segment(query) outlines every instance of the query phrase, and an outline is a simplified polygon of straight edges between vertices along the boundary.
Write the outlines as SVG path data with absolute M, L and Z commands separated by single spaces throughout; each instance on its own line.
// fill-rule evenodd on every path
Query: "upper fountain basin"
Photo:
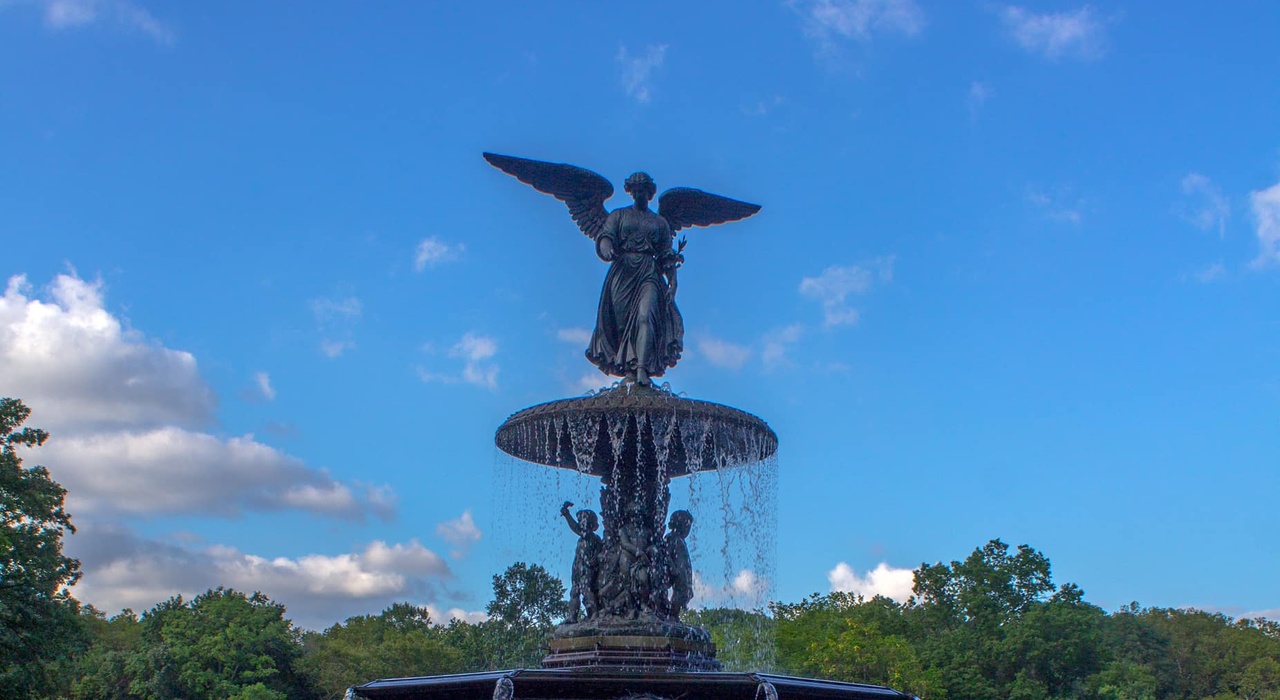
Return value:
M 777 449 L 777 436 L 761 418 L 729 406 L 682 397 L 663 389 L 622 385 L 588 396 L 552 401 L 527 408 L 512 415 L 496 432 L 495 444 L 507 454 L 526 461 L 602 476 L 619 458 L 628 441 L 628 430 L 640 439 L 641 449 L 647 449 L 645 437 L 651 435 L 656 467 L 668 477 L 759 462 L 773 456 Z

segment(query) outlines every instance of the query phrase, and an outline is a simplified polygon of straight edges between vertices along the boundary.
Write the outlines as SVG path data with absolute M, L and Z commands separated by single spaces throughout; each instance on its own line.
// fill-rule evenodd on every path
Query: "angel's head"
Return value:
M 625 182 L 624 187 L 624 191 L 638 199 L 642 196 L 646 202 L 651 201 L 656 194 L 656 186 L 653 180 L 647 173 L 641 172 L 636 172 L 629 176 Z

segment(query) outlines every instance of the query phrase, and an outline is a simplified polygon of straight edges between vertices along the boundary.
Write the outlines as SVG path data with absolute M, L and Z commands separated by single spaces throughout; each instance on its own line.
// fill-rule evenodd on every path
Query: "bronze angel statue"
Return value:
M 683 350 L 683 320 L 675 302 L 677 271 L 683 263 L 684 239 L 674 248 L 674 233 L 688 226 L 707 226 L 744 219 L 759 211 L 760 206 L 681 186 L 667 190 L 659 197 L 657 213 L 648 208 L 656 193 L 656 186 L 650 175 L 639 171 L 627 178 L 623 189 L 632 196 L 635 204 L 608 212 L 603 204 L 614 194 L 613 185 L 600 174 L 572 165 L 484 153 L 487 162 L 525 183 L 564 202 L 581 231 L 594 241 L 598 258 L 610 264 L 601 293 L 595 328 L 585 357 L 604 373 L 643 386 L 650 386 L 650 378 L 662 376 L 667 368 L 675 366 Z

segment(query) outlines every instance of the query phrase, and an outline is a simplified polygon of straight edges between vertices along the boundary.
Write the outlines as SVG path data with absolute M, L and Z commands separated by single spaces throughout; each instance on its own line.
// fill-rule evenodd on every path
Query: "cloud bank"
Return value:
M 1105 32 L 1107 23 L 1098 17 L 1088 5 L 1073 11 L 1039 13 L 1017 6 L 1010 5 L 1003 8 L 998 12 L 1006 30 L 1018 45 L 1026 51 L 1039 54 L 1051 60 L 1067 58 L 1085 60 L 1099 59 L 1105 53 Z
M 904 604 L 911 596 L 913 585 L 913 570 L 891 567 L 883 562 L 864 575 L 860 575 L 848 563 L 840 562 L 827 574 L 831 591 L 836 591 L 854 593 L 869 598 L 880 595 Z
M 821 302 L 824 310 L 824 325 L 828 327 L 855 324 L 859 318 L 859 312 L 847 304 L 849 296 L 864 294 L 877 285 L 892 281 L 894 256 L 886 256 L 862 263 L 845 266 L 829 266 L 819 276 L 803 278 L 799 288 L 801 294 Z
M 409 600 L 435 604 L 450 598 L 444 586 L 454 576 L 444 559 L 415 540 L 392 544 L 377 539 L 354 551 L 332 555 L 310 554 L 294 558 L 285 557 L 265 558 L 222 545 L 194 547 L 140 537 L 124 526 L 87 523 L 67 541 L 67 552 L 81 560 L 85 575 L 72 591 L 76 596 L 111 614 L 126 607 L 141 612 L 174 595 L 193 596 L 220 585 L 248 592 L 259 591 L 285 605 L 292 620 L 305 627 L 319 629 L 350 616 L 383 609 L 393 603 Z M 445 623 L 450 614 L 435 607 L 432 618 Z M 453 616 L 474 620 L 478 614 L 457 610 Z

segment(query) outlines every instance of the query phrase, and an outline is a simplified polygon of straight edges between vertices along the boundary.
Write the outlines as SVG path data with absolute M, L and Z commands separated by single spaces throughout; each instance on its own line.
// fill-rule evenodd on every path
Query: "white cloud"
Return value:
M 269 376 L 267 372 L 257 372 L 254 376 L 256 386 L 260 394 L 267 400 L 274 400 L 276 397 L 276 391 L 271 385 Z
M 914 0 L 791 0 L 788 5 L 801 16 L 805 33 L 818 44 L 820 51 L 832 51 L 838 39 L 851 39 L 863 42 L 869 41 L 878 33 L 912 36 L 918 34 L 925 24 L 924 13 Z
M 977 81 L 972 81 L 968 92 L 967 103 L 971 119 L 976 119 L 986 102 L 994 92 L 990 85 Z
M 752 353 L 750 348 L 709 336 L 704 336 L 698 340 L 698 351 L 714 366 L 736 370 L 741 369 L 750 358 Z
M 790 364 L 788 353 L 791 346 L 798 342 L 803 336 L 804 330 L 802 325 L 796 324 L 775 329 L 765 334 L 762 340 L 761 360 L 766 370 L 772 370 Z
M 68 273 L 56 276 L 45 301 L 33 296 L 24 276 L 11 277 L 0 303 L 0 366 L 3 370 L 5 393 L 20 397 L 36 411 L 42 426 L 55 430 L 71 424 L 78 427 L 151 426 L 174 423 L 195 427 L 210 422 L 217 400 L 200 375 L 195 358 L 190 353 L 167 349 L 147 340 L 141 333 L 128 328 L 104 308 L 101 282 L 88 282 Z
M 60 274 L 49 288 L 47 300 L 31 296 L 24 277 L 11 278 L 0 304 L 0 364 L 5 392 L 21 397 L 33 410 L 33 424 L 49 429 L 53 435 L 38 457 L 67 489 L 71 512 L 145 515 L 194 512 L 232 515 L 248 510 L 298 509 L 330 517 L 358 519 L 371 515 L 388 519 L 394 511 L 394 498 L 388 491 L 342 482 L 248 436 L 222 439 L 195 429 L 211 421 L 215 397 L 200 375 L 192 354 L 166 348 L 131 329 L 105 309 L 102 284 Z
M 740 110 L 744 115 L 761 117 L 765 116 L 784 103 L 783 97 L 779 95 L 775 95 L 769 100 L 759 100 L 753 105 L 741 105 Z
M 913 569 L 894 568 L 883 562 L 864 576 L 860 576 L 851 566 L 844 562 L 840 562 L 828 574 L 831 592 L 838 591 L 854 593 L 869 598 L 879 595 L 887 597 L 899 602 L 905 602 L 912 595 L 913 581 Z
M 271 383 L 269 374 L 266 372 L 256 372 L 253 376 L 253 380 L 251 385 L 241 390 L 240 395 L 243 400 L 251 402 L 273 401 L 276 397 L 276 392 Z
M 496 390 L 499 365 L 490 361 L 498 353 L 498 346 L 495 340 L 488 336 L 466 333 L 449 351 L 449 357 L 461 359 L 464 363 L 461 372 L 456 374 L 435 372 L 423 369 L 418 370 L 419 377 L 425 382 L 456 383 L 461 382 Z M 424 349 L 430 351 L 429 343 Z
M 999 13 L 1006 29 L 1017 43 L 1027 51 L 1040 54 L 1050 59 L 1068 58 L 1089 59 L 1099 58 L 1104 52 L 1106 22 L 1098 18 L 1090 7 L 1086 6 L 1074 11 L 1055 13 L 1036 13 L 1021 7 L 1009 5 L 1002 8 Z
M 464 244 L 450 245 L 433 236 L 422 240 L 415 249 L 414 262 L 414 270 L 420 272 L 429 267 L 433 267 L 439 264 L 455 260 L 465 249 Z
M 591 341 L 592 335 L 592 331 L 588 329 L 579 327 L 572 327 L 568 328 L 562 328 L 557 330 L 557 338 L 564 342 L 582 346 L 588 345 Z
M 710 584 L 699 570 L 694 572 L 693 595 L 690 605 L 695 608 L 718 607 L 733 607 L 750 610 L 763 608 L 769 597 L 769 581 L 750 569 L 742 569 L 733 575 L 732 579 L 719 585 Z
M 590 371 L 585 373 L 573 381 L 566 384 L 566 390 L 575 393 L 581 394 L 591 392 L 595 392 L 607 386 L 612 383 L 614 379 L 597 371 Z
M 885 256 L 860 264 L 827 267 L 818 277 L 806 277 L 802 279 L 799 289 L 802 294 L 822 302 L 824 310 L 824 323 L 827 327 L 855 324 L 859 318 L 858 311 L 845 303 L 851 294 L 862 294 L 868 291 L 877 283 L 886 283 L 892 280 L 894 256 Z
M 72 432 L 56 435 L 41 449 L 40 460 L 68 490 L 69 509 L 76 513 L 94 514 L 107 513 L 142 515 L 203 513 L 233 517 L 246 510 L 266 511 L 294 509 L 336 518 L 360 520 L 370 515 L 389 520 L 394 514 L 394 499 L 387 490 L 339 482 L 325 471 L 309 467 L 300 460 L 254 440 L 252 435 L 226 439 L 169 425 L 161 428 L 81 433 Z
M 1259 246 L 1259 254 L 1252 264 L 1255 268 L 1280 263 L 1280 182 L 1265 190 L 1251 192 L 1250 199 L 1256 223 L 1256 234 Z
M 456 548 L 450 554 L 455 558 L 463 558 L 468 552 L 471 546 L 480 541 L 482 533 L 473 520 L 471 510 L 467 509 L 459 518 L 439 523 L 436 528 L 436 534 Z
M 623 88 L 629 96 L 641 103 L 649 103 L 652 77 L 654 72 L 664 64 L 666 44 L 648 46 L 642 55 L 632 56 L 624 45 L 620 47 L 616 58 L 621 67 L 621 79 Z
M 1219 188 L 1204 175 L 1197 173 L 1190 173 L 1181 180 L 1181 189 L 1184 195 L 1196 202 L 1189 211 L 1184 211 L 1183 215 L 1189 222 L 1203 230 L 1217 229 L 1220 237 L 1225 237 L 1225 228 L 1231 212 L 1230 204 Z
M 1275 608 L 1251 611 L 1241 614 L 1238 619 L 1249 619 L 1266 618 L 1273 621 L 1280 622 L 1280 607 Z
M 1052 196 L 1035 187 L 1029 187 L 1026 196 L 1028 202 L 1044 212 L 1048 218 L 1057 221 L 1078 224 L 1082 221 L 1081 204 L 1079 200 L 1069 203 L 1065 200 L 1071 199 L 1066 193 L 1061 191 Z
M 171 45 L 175 40 L 175 34 L 170 27 L 153 16 L 150 12 L 129 0 L 37 0 L 36 4 L 42 7 L 46 25 L 55 30 L 64 30 L 78 28 L 102 22 L 110 22 L 125 29 L 142 32 L 160 44 Z
M 477 624 L 487 620 L 491 617 L 484 611 L 469 611 L 456 607 L 443 610 L 432 604 L 427 604 L 426 607 L 431 617 L 432 622 L 438 625 L 444 626 L 454 619 L 472 624 Z
M 322 354 L 331 359 L 339 358 L 348 350 L 353 349 L 355 345 L 354 341 L 339 341 L 326 339 L 321 341 L 320 347 Z
M 468 383 L 493 389 L 497 386 L 498 365 L 486 362 L 497 354 L 497 343 L 489 336 L 479 336 L 468 333 L 458 342 L 450 352 L 450 356 L 464 358 L 465 364 L 462 374 L 462 380 Z
M 375 613 L 396 601 L 415 600 L 430 603 L 441 599 L 442 584 L 453 576 L 445 560 L 413 539 L 406 543 L 370 542 L 358 551 L 335 554 L 310 554 L 297 557 L 263 557 L 220 544 L 198 548 L 140 538 L 124 527 L 81 522 L 78 533 L 67 538 L 67 552 L 81 560 L 85 575 L 73 591 L 78 598 L 110 613 L 128 607 L 141 612 L 174 595 L 192 596 L 219 585 L 248 592 L 259 591 L 287 606 L 289 617 L 302 626 L 319 629 L 356 614 Z M 475 615 L 458 609 L 458 617 Z
M 355 326 L 363 314 L 363 306 L 359 299 L 352 297 L 333 298 L 325 297 L 314 299 L 309 304 L 318 328 L 323 336 L 320 343 L 321 352 L 327 357 L 333 359 L 341 356 L 348 350 L 353 349 L 356 345 L 353 339 Z
M 318 298 L 311 301 L 310 305 L 317 322 L 322 324 L 346 322 L 357 319 L 362 315 L 363 308 L 359 299 L 355 297 L 346 297 L 342 298 Z
M 1216 280 L 1226 273 L 1226 268 L 1222 262 L 1216 262 L 1203 269 L 1193 273 L 1192 277 L 1198 282 L 1203 283 L 1208 283 Z

